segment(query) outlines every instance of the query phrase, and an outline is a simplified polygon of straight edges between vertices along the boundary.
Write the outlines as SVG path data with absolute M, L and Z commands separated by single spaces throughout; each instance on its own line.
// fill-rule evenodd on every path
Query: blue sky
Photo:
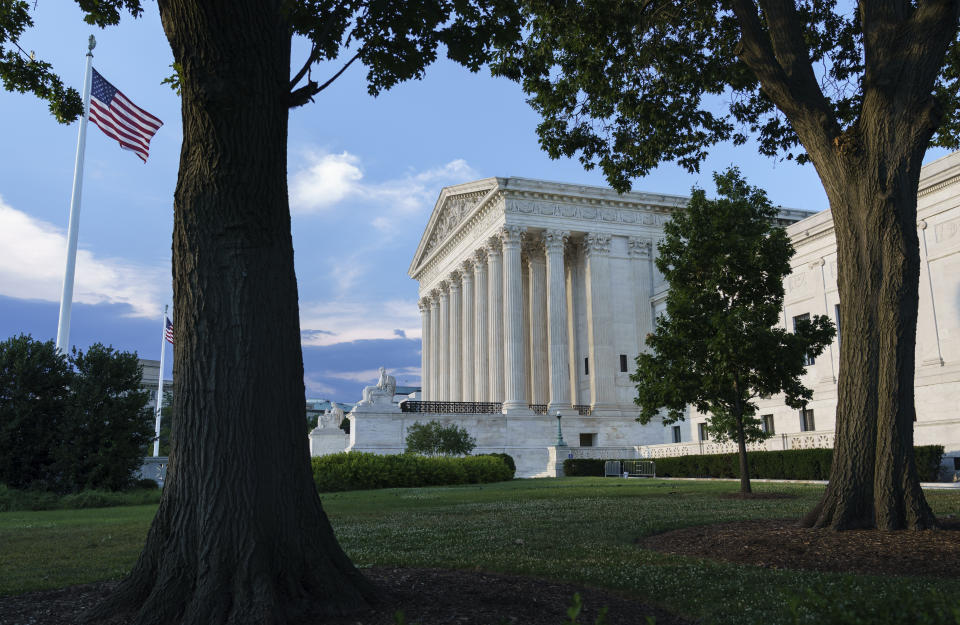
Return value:
M 586 172 L 576 160 L 551 161 L 539 148 L 535 132 L 538 119 L 516 85 L 483 72 L 474 75 L 450 62 L 437 62 L 424 80 L 406 83 L 374 99 L 366 94 L 364 68 L 355 65 L 311 104 L 291 112 L 288 150 L 293 232 L 299 288 L 307 396 L 355 402 L 363 386 L 375 380 L 378 366 L 386 366 L 402 385 L 419 382 L 420 319 L 416 304 L 417 285 L 405 274 L 441 187 L 488 176 L 518 176 L 604 186 L 600 172 Z M 97 341 L 158 359 L 162 305 L 172 304 L 171 265 L 172 202 L 182 135 L 178 97 L 160 81 L 169 74 L 172 55 L 163 34 L 155 4 L 148 3 L 143 17 L 103 31 L 84 24 L 73 2 L 39 2 L 34 13 L 36 27 L 22 38 L 21 45 L 52 64 L 66 82 L 81 89 L 87 36 L 97 36 L 94 66 L 127 96 L 165 122 L 152 142 L 149 163 L 122 149 L 91 125 L 88 131 L 71 344 L 84 348 Z M 78 125 L 60 126 L 35 97 L 0 90 L 0 159 L 0 338 L 23 332 L 45 340 L 55 338 L 65 254 L 65 241 Z M 764 187 L 776 204 L 818 212 L 828 205 L 814 168 L 757 156 L 754 145 L 715 147 L 697 175 L 668 164 L 633 185 L 638 190 L 685 195 L 694 184 L 712 189 L 710 172 L 736 163 L 752 184 Z M 336 72 L 338 64 L 313 70 L 315 79 Z M 294 45 L 294 64 L 306 54 L 304 45 Z M 927 162 L 945 152 L 930 151 Z

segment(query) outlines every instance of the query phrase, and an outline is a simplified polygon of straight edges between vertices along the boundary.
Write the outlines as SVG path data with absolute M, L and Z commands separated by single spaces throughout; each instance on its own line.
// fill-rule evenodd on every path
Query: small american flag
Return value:
M 171 320 L 165 316 L 165 322 L 164 337 L 170 344 L 174 344 L 174 327 Z
M 133 104 L 126 96 L 93 69 L 89 118 L 94 123 L 108 136 L 118 141 L 122 148 L 133 151 L 145 162 L 148 156 L 150 140 L 163 123 L 159 119 Z

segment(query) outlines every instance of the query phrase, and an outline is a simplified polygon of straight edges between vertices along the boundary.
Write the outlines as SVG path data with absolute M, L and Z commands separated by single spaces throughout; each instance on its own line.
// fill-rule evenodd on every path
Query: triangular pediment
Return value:
M 498 188 L 498 178 L 489 178 L 454 186 L 446 187 L 441 191 L 408 272 L 411 278 L 427 259 L 454 233 L 459 229 L 480 204 Z

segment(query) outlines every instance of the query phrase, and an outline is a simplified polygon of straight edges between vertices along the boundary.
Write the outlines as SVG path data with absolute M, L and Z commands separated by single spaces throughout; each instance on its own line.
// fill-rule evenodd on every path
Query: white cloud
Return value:
M 66 237 L 62 230 L 48 223 L 34 218 L 8 205 L 0 199 L 0 294 L 14 298 L 59 302 L 62 287 L 66 253 Z M 73 302 L 88 304 L 125 304 L 130 307 L 132 316 L 156 317 L 165 290 L 162 285 L 171 283 L 169 269 L 141 266 L 120 259 L 100 258 L 87 250 L 79 249 L 77 259 Z
M 302 343 L 309 346 L 322 346 L 361 340 L 400 340 L 398 330 L 408 339 L 421 338 L 421 321 L 416 302 L 399 300 L 368 304 L 335 300 L 324 303 L 307 304 L 301 307 Z
M 359 158 L 345 151 L 340 154 L 327 154 L 309 151 L 304 156 L 308 166 L 294 174 L 290 186 L 290 201 L 293 208 L 302 212 L 319 212 L 332 206 L 349 196 L 357 193 L 363 187 L 359 184 L 363 174 L 359 166 Z
M 326 377 L 362 383 L 375 382 L 379 379 L 379 369 L 367 369 L 369 370 L 351 371 L 333 371 L 329 370 L 321 372 L 319 375 Z M 398 384 L 402 384 L 401 379 L 418 378 L 421 376 L 421 368 L 410 366 L 391 369 L 387 368 L 387 373 L 393 376 L 398 380 Z
M 317 374 L 309 374 L 304 377 L 305 392 L 309 396 L 329 396 L 334 395 L 337 391 L 335 388 L 324 382 L 318 379 Z
M 398 178 L 374 183 L 365 182 L 360 157 L 345 151 L 339 154 L 330 154 L 315 150 L 307 150 L 301 155 L 305 164 L 292 175 L 290 185 L 290 195 L 291 207 L 295 213 L 305 214 L 322 212 L 345 200 L 357 200 L 381 207 L 389 214 L 409 214 L 431 208 L 441 186 L 460 183 L 476 178 L 478 174 L 462 159 L 456 159 L 438 167 L 419 172 L 410 172 Z M 373 218 L 374 226 L 382 229 L 391 222 L 380 215 Z

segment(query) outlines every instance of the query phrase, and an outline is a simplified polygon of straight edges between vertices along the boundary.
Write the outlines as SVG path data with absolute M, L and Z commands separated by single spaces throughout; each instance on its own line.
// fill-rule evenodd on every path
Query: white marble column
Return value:
M 615 360 L 612 343 L 611 280 L 609 253 L 611 236 L 607 234 L 588 233 L 584 240 L 586 263 L 586 278 L 587 304 L 589 375 L 591 392 L 590 397 L 593 414 L 597 416 L 612 415 L 619 415 L 615 393 Z
M 430 362 L 431 334 L 430 303 L 428 298 L 421 298 L 418 303 L 422 321 L 421 348 L 421 397 L 424 401 L 429 396 L 430 388 Z
M 461 263 L 462 277 L 462 309 L 461 313 L 462 325 L 461 337 L 462 345 L 461 349 L 462 365 L 461 370 L 462 376 L 461 389 L 462 401 L 467 402 L 476 401 L 474 394 L 475 361 L 474 346 L 474 330 L 475 312 L 473 262 L 472 258 Z
M 504 311 L 503 318 L 505 345 L 504 364 L 504 377 L 505 383 L 503 409 L 504 414 L 532 414 L 525 399 L 526 381 L 524 367 L 523 318 L 522 301 L 523 303 L 521 256 L 521 236 L 524 230 L 521 226 L 509 225 L 502 228 L 503 250 Z
M 565 256 L 565 262 L 567 305 L 568 314 L 567 331 L 569 355 L 570 393 L 570 402 L 572 406 L 589 403 L 580 397 L 579 375 L 582 357 L 578 330 L 580 326 L 579 320 L 584 304 L 584 298 L 579 277 L 579 257 L 576 246 L 571 244 L 567 248 Z
M 531 387 L 531 404 L 548 405 L 549 399 L 548 315 L 547 304 L 547 273 L 545 253 L 542 239 L 530 240 L 528 247 L 529 295 L 529 334 Z
M 475 312 L 475 343 L 474 350 L 475 364 L 474 401 L 483 402 L 491 401 L 489 390 L 489 344 L 488 321 L 489 297 L 487 275 L 487 258 L 485 250 L 478 250 L 475 254 L 475 300 L 474 304 Z
M 628 237 L 628 254 L 631 260 L 631 270 L 633 283 L 636 290 L 636 295 L 634 299 L 636 324 L 638 341 L 638 353 L 647 353 L 650 349 L 646 344 L 646 336 L 654 331 L 652 315 L 651 298 L 653 294 L 652 247 L 652 241 L 639 237 Z
M 440 348 L 442 339 L 441 328 L 441 322 L 439 309 L 440 305 L 440 294 L 438 290 L 433 290 L 430 296 L 431 320 L 430 365 L 430 392 L 428 400 L 435 401 L 439 399 L 440 395 Z
M 531 367 L 530 335 L 529 272 L 527 259 L 521 250 L 521 288 L 522 298 L 521 302 L 522 318 L 522 332 L 521 343 L 523 347 L 523 374 L 525 382 L 523 399 L 528 405 L 532 403 L 532 393 L 531 386 L 532 382 Z
M 564 248 L 569 232 L 556 230 L 547 230 L 544 235 L 544 245 L 546 257 L 547 319 L 549 354 L 548 362 L 549 374 L 548 415 L 570 413 L 571 407 L 570 378 L 566 278 L 564 263 Z
M 440 318 L 440 331 L 441 335 L 438 348 L 439 387 L 437 401 L 450 401 L 449 352 L 450 335 L 449 296 L 449 283 L 445 281 L 440 284 L 439 306 Z
M 488 317 L 489 361 L 489 402 L 504 402 L 505 385 L 504 362 L 504 307 L 502 243 L 500 237 L 492 237 L 488 242 L 487 248 L 489 277 Z
M 449 378 L 449 401 L 458 402 L 463 401 L 462 392 L 462 359 L 461 350 L 462 346 L 461 331 L 461 276 L 459 271 L 453 271 L 450 276 L 449 331 L 449 358 L 448 362 Z

